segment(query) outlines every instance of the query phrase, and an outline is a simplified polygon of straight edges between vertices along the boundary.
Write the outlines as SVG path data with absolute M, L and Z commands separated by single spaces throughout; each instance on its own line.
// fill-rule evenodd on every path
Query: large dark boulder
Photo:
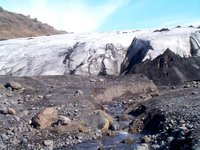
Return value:
M 191 34 L 190 38 L 191 50 L 191 55 L 194 56 L 200 56 L 200 31 L 198 31 L 196 32 Z
M 123 74 L 128 74 L 126 73 L 130 72 L 131 68 L 136 64 L 141 63 L 144 58 L 149 50 L 149 49 L 153 49 L 152 48 L 150 44 L 150 41 L 146 40 L 139 39 L 135 37 L 132 42 L 127 51 L 127 53 L 123 62 L 121 65 L 121 69 L 120 73 Z
M 169 49 L 167 49 L 163 54 L 158 56 L 158 57 L 151 61 L 147 60 L 132 67 L 132 70 L 128 72 L 131 73 L 140 73 L 146 75 L 148 78 L 153 80 L 156 84 L 169 85 L 174 85 L 186 82 L 187 81 L 200 80 L 200 57 L 194 57 L 184 58 L 176 54 Z

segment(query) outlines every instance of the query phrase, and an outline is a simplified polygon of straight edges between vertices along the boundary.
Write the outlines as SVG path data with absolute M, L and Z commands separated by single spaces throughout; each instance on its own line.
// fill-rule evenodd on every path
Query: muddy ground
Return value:
M 176 86 L 156 86 L 153 82 L 143 75 L 128 75 L 119 77 L 107 76 L 84 77 L 82 76 L 54 76 L 32 77 L 22 77 L 0 76 L 0 149 L 138 149 L 193 149 L 197 148 L 199 143 L 200 103 L 200 82 L 196 81 L 186 83 Z

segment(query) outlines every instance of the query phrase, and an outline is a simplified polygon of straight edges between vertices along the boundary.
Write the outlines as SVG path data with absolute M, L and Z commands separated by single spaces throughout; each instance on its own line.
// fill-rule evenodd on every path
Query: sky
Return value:
M 118 30 L 146 29 L 151 29 L 167 27 L 174 27 L 178 25 L 184 26 L 191 25 L 200 25 L 200 0 L 0 0 L 0 5 L 3 9 L 14 12 L 21 13 L 25 15 L 30 15 L 31 18 L 36 18 L 44 23 L 47 23 L 53 26 L 57 29 L 64 30 L 70 32 L 98 32 Z

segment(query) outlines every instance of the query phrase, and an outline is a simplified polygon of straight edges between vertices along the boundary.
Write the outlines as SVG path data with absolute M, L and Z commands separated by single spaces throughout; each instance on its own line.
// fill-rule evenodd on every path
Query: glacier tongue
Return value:
M 191 33 L 194 33 L 198 30 L 194 28 L 174 28 L 169 31 L 158 32 L 154 32 L 150 30 L 126 31 L 94 33 L 74 34 L 69 34 L 49 36 L 17 39 L 2 41 L 0 43 L 0 75 L 32 76 L 43 75 L 65 75 L 69 74 L 88 75 L 97 75 L 102 74 L 119 75 L 121 69 L 121 65 L 125 58 L 128 48 L 135 36 L 138 39 L 150 41 L 150 45 L 155 50 L 149 50 L 144 59 L 152 59 L 163 53 L 168 48 L 172 50 L 176 53 L 182 56 L 190 56 L 190 37 Z

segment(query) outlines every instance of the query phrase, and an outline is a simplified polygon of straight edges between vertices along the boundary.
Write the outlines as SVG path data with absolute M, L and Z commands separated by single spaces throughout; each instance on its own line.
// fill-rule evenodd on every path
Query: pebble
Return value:
M 144 144 L 138 145 L 133 149 L 136 150 L 149 150 L 148 144 L 142 143 Z
M 60 115 L 58 121 L 59 121 L 61 125 L 70 125 L 71 124 L 71 120 L 67 117 L 62 115 Z
M 8 112 L 8 110 L 6 106 L 2 106 L 1 104 L 0 109 L 0 113 L 3 114 L 7 114 Z
M 104 79 L 100 78 L 99 80 L 100 82 L 104 82 Z
M 167 142 L 171 142 L 174 138 L 171 136 L 167 138 Z
M 16 115 L 16 111 L 12 108 L 8 108 L 7 110 L 8 114 L 15 115 Z
M 90 82 L 96 82 L 96 80 L 94 79 L 90 79 Z
M 78 97 L 79 96 L 83 96 L 83 91 L 79 90 L 77 90 L 76 92 L 75 90 L 74 96 Z
M 1 138 L 5 141 L 9 139 L 9 137 L 5 134 L 1 134 Z
M 189 88 L 192 87 L 188 84 L 187 84 L 182 88 Z
M 147 136 L 145 136 L 141 138 L 141 142 L 144 143 L 149 143 L 151 140 L 152 139 Z
M 197 95 L 199 93 L 196 91 L 192 91 L 191 95 L 192 94 L 193 95 Z
M 20 122 L 18 121 L 20 121 L 20 117 L 19 116 L 15 116 L 16 121 Z
M 22 143 L 26 144 L 27 142 L 28 144 L 28 140 L 25 138 L 23 138 L 22 141 Z
M 49 149 L 47 150 L 53 150 L 53 141 L 51 140 L 46 140 L 43 142 L 44 146 L 45 146 Z

